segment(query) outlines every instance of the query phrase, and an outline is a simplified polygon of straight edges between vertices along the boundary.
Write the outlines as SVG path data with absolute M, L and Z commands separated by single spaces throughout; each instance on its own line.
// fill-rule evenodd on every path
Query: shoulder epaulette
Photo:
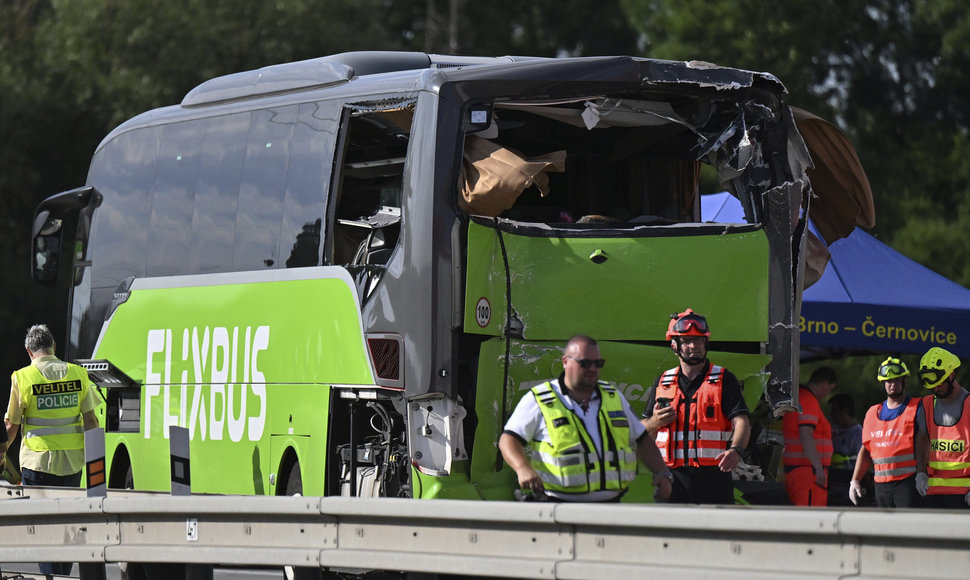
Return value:
M 663 386 L 668 386 L 676 382 L 679 370 L 679 366 L 666 371 L 662 374 L 660 384 Z
M 604 394 L 608 394 L 611 397 L 616 397 L 617 390 L 610 384 L 604 381 L 597 381 L 600 388 Z
M 711 384 L 718 384 L 722 381 L 723 377 L 724 368 L 720 366 L 716 365 L 712 365 L 709 373 L 707 378 L 707 382 Z
M 557 396 L 550 382 L 546 382 L 536 386 L 531 389 L 538 402 L 548 405 L 553 404 L 557 397 Z

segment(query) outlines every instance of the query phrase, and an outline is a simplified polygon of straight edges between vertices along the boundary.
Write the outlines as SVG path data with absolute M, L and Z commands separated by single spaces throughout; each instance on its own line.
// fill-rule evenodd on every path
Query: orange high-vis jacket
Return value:
M 656 389 L 656 398 L 671 398 L 671 406 L 678 412 L 675 422 L 660 429 L 657 435 L 656 443 L 666 464 L 673 468 L 685 466 L 697 467 L 718 465 L 716 457 L 728 448 L 734 425 L 723 413 L 722 397 L 723 367 L 710 364 L 704 380 L 690 403 L 688 417 L 687 402 L 678 384 L 679 366 L 664 372 Z
M 783 432 L 785 448 L 784 455 L 784 460 L 786 467 L 810 466 L 811 464 L 803 448 L 799 434 L 799 427 L 803 425 L 809 425 L 813 427 L 813 438 L 824 468 L 830 466 L 833 451 L 831 431 L 831 425 L 824 415 L 817 398 L 808 388 L 800 388 L 799 393 L 799 404 L 802 409 L 801 413 L 787 412 L 783 418 Z
M 862 443 L 871 457 L 874 469 L 874 482 L 885 483 L 906 479 L 916 473 L 915 443 L 914 445 L 916 416 L 919 405 L 919 399 L 913 398 L 907 402 L 905 409 L 894 419 L 885 422 L 877 417 L 882 403 L 873 406 L 868 410 L 863 423 Z
M 970 491 L 970 397 L 965 398 L 960 419 L 952 426 L 937 426 L 934 417 L 934 395 L 928 395 L 922 399 L 930 444 L 928 474 L 928 488 L 927 495 L 941 495 L 964 494 Z

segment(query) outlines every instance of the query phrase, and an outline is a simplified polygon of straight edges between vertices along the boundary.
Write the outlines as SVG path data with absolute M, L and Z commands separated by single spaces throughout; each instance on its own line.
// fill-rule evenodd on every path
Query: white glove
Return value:
M 915 481 L 917 492 L 922 496 L 926 496 L 928 489 L 928 477 L 926 473 L 920 472 L 916 474 L 916 481 Z
M 862 487 L 860 482 L 856 480 L 851 480 L 849 487 L 849 498 L 854 505 L 859 505 L 859 500 L 865 493 Z M 970 492 L 967 493 L 970 495 Z

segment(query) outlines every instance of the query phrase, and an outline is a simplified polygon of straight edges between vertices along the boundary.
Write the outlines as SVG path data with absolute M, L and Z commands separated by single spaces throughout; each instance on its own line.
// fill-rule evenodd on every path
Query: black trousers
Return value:
M 658 500 L 658 503 L 684 503 L 730 505 L 735 503 L 734 492 L 734 483 L 731 473 L 721 471 L 719 467 L 680 467 L 672 470 L 674 477 L 671 495 L 667 500 Z
M 923 497 L 917 492 L 915 482 L 915 474 L 903 480 L 883 483 L 876 482 L 874 485 L 874 493 L 877 506 L 887 508 L 914 508 L 923 507 Z

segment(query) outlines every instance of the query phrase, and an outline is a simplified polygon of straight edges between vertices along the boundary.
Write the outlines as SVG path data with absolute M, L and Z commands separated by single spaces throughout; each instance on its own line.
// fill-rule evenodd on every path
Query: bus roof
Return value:
M 319 58 L 268 66 L 258 69 L 222 76 L 204 82 L 190 91 L 181 102 L 182 107 L 195 107 L 325 88 L 388 73 L 408 73 L 397 76 L 413 81 L 431 71 L 438 73 L 430 76 L 439 80 L 505 79 L 570 80 L 582 82 L 621 82 L 637 81 L 644 84 L 687 83 L 719 90 L 746 88 L 758 84 L 772 85 L 771 92 L 784 92 L 783 85 L 772 75 L 719 66 L 700 61 L 669 61 L 628 56 L 602 57 L 544 58 L 515 56 L 493 57 L 465 57 L 409 52 L 364 51 L 343 53 Z

